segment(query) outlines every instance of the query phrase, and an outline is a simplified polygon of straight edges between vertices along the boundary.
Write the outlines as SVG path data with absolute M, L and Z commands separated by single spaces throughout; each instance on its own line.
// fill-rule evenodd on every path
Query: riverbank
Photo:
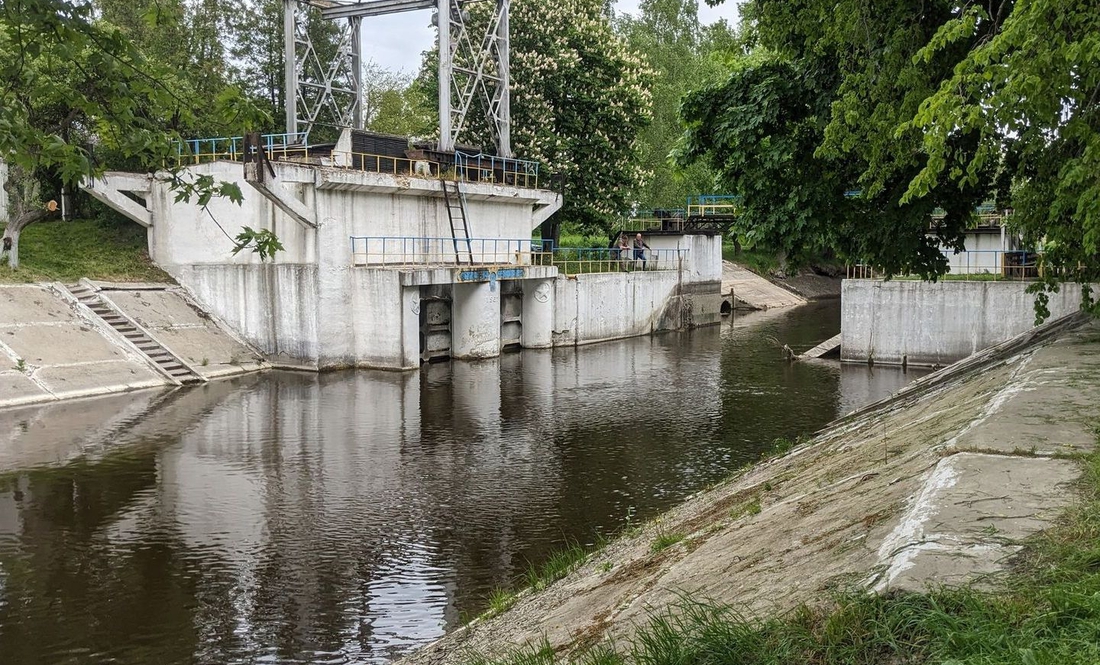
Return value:
M 262 357 L 194 305 L 183 291 L 170 284 L 112 283 L 84 281 L 68 286 L 57 283 L 0 286 L 0 408 L 34 403 L 155 388 L 165 388 L 259 370 L 268 366 Z M 83 302 L 75 293 L 87 294 Z
M 873 589 L 882 592 L 923 591 L 929 585 L 979 583 L 985 588 L 997 588 L 1030 539 L 1056 522 L 1074 502 L 1084 456 L 1096 450 L 1096 425 L 1100 420 L 1100 323 L 1074 317 L 1039 328 L 915 382 L 890 399 L 839 420 L 789 453 L 750 468 L 603 548 L 563 579 L 540 591 L 496 598 L 497 614 L 484 617 L 412 655 L 405 663 L 465 663 L 475 656 L 502 657 L 518 647 L 543 644 L 558 657 L 579 657 L 597 645 L 628 645 L 655 614 L 676 610 L 686 598 L 734 607 L 743 616 L 770 620 L 798 607 L 823 608 L 838 590 Z

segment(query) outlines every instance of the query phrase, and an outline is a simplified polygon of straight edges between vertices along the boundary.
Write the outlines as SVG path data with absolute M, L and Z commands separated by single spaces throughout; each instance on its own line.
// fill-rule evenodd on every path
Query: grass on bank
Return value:
M 855 591 L 836 596 L 822 607 L 803 606 L 775 618 L 748 618 L 729 608 L 686 600 L 673 612 L 654 617 L 628 644 L 601 645 L 570 661 L 584 665 L 979 665 L 1080 665 L 1100 663 L 1100 450 L 1085 458 L 1080 500 L 1057 525 L 1029 540 L 998 591 L 984 591 L 968 587 L 933 589 L 926 593 L 892 593 L 882 596 Z M 565 662 L 545 644 L 516 651 L 504 659 L 493 661 L 475 657 L 471 662 L 477 665 L 550 665 Z
M 14 271 L 8 267 L 7 260 L 0 262 L 0 283 L 23 283 L 49 281 L 72 282 L 84 277 L 106 281 L 129 282 L 152 281 L 157 282 L 170 281 L 169 276 L 154 265 L 147 254 L 146 229 L 133 222 L 95 219 L 56 221 L 29 225 L 21 234 L 19 248 L 20 254 L 20 267 Z

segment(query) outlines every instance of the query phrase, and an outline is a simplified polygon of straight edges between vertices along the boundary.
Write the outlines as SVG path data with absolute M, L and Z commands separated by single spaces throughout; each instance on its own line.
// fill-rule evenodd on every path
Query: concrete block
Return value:
M 166 378 L 146 366 L 130 360 L 120 360 L 74 365 L 65 365 L 45 367 L 35 370 L 34 379 L 58 397 L 76 397 L 162 386 L 169 384 Z
M 553 329 L 555 305 L 554 297 L 555 293 L 554 280 L 550 279 L 524 280 L 522 284 L 523 291 L 521 345 L 526 348 L 550 348 L 553 343 Z
M 79 320 L 72 309 L 54 293 L 42 285 L 19 285 L 15 286 L 0 286 L 0 326 L 15 325 L 34 323 L 53 323 Z
M 452 323 L 452 356 L 461 359 L 491 358 L 500 355 L 500 293 L 496 284 L 484 283 L 455 284 L 453 288 Z
M 9 406 L 52 399 L 51 395 L 22 372 L 11 370 L 0 371 L 0 406 Z
M 876 363 L 944 366 L 1034 328 L 1034 295 L 1026 293 L 1028 282 L 943 281 L 934 283 L 917 281 L 845 280 L 842 284 L 842 360 L 864 362 L 871 358 Z M 1081 294 L 1080 286 L 1069 284 L 1050 297 L 1049 307 L 1052 320 L 1079 311 Z
M 16 328 L 0 329 L 0 339 L 29 364 L 38 366 L 102 361 L 107 360 L 124 360 L 127 356 L 120 348 L 109 341 L 97 331 L 87 327 L 72 325 L 33 325 Z

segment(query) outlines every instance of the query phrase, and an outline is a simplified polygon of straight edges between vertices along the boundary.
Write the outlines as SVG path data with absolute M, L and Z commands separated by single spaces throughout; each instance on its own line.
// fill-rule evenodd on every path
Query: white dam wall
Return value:
M 440 180 L 285 162 L 272 163 L 276 176 L 259 185 L 246 179 L 240 162 L 223 161 L 190 166 L 190 173 L 238 184 L 244 196 L 240 205 L 219 197 L 203 207 L 191 202 L 177 202 L 169 184 L 151 176 L 109 174 L 94 186 L 107 201 L 113 181 L 143 197 L 148 214 L 150 255 L 204 307 L 275 362 L 318 369 L 358 366 L 409 370 L 434 357 L 479 358 L 496 356 L 511 344 L 537 348 L 588 343 L 718 322 L 720 314 L 721 238 L 718 234 L 653 233 L 646 236 L 655 259 L 642 271 L 564 275 L 530 240 L 532 231 L 562 205 L 560 193 L 485 182 L 461 183 L 471 242 L 456 251 L 455 234 Z M 274 232 L 285 248 L 267 262 L 248 250 L 233 254 L 234 238 L 247 228 Z
M 942 281 L 935 283 L 905 280 L 849 280 L 842 283 L 841 358 L 845 361 L 944 366 L 1030 330 L 1035 326 L 1034 295 L 1026 292 L 1029 281 Z M 1050 295 L 1049 307 L 1051 320 L 1079 311 L 1081 300 L 1081 287 L 1069 283 Z

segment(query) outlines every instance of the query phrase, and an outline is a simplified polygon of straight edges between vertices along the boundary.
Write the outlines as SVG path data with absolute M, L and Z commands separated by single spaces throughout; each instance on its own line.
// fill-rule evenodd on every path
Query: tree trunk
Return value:
M 56 204 L 51 200 L 52 205 L 42 209 L 25 212 L 16 219 L 9 222 L 5 228 L 0 249 L 0 260 L 6 252 L 8 256 L 8 265 L 13 270 L 19 267 L 18 249 L 19 237 L 22 230 L 31 224 L 42 220 L 53 214 L 56 210 Z

